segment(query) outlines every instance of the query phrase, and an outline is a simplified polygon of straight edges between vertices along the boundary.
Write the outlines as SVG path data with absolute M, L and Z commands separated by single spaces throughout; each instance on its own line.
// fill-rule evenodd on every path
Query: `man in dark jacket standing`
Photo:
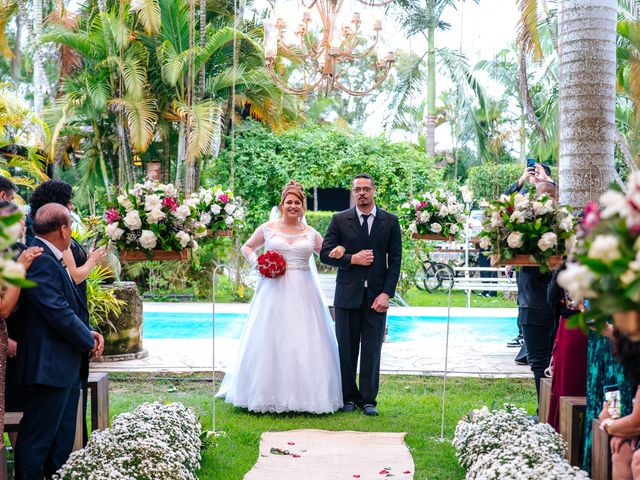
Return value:
M 25 389 L 26 400 L 15 454 L 16 480 L 40 480 L 51 477 L 67 460 L 72 450 L 75 434 L 82 366 L 89 354 L 100 356 L 104 343 L 101 335 L 90 328 L 88 311 L 84 301 L 62 262 L 62 252 L 69 247 L 71 240 L 71 221 L 68 209 L 60 204 L 46 204 L 39 209 L 34 220 L 34 231 L 36 235 L 33 245 L 43 248 L 42 255 L 35 260 L 28 271 L 27 278 L 35 282 L 37 286 L 24 290 L 20 308 L 21 318 L 25 323 L 25 337 L 18 350 L 17 364 L 18 374 Z
M 376 399 L 379 388 L 380 359 L 390 298 L 394 296 L 400 272 L 402 252 L 401 234 L 398 217 L 375 206 L 374 198 L 376 190 L 373 178 L 367 174 L 356 175 L 352 182 L 352 193 L 356 203 L 356 207 L 334 215 L 324 239 L 320 256 L 323 263 L 338 267 L 334 304 L 335 308 L 336 332 L 340 357 L 344 411 L 354 411 L 357 406 L 361 407 L 366 415 L 378 415 Z M 330 258 L 329 254 L 338 245 L 345 246 L 346 252 L 341 259 Z M 362 352 L 360 362 L 360 386 L 356 382 L 356 372 L 360 348 Z

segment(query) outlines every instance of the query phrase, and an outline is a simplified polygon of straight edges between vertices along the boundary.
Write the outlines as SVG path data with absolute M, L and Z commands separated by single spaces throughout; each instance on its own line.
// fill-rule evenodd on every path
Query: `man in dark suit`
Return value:
M 45 205 L 38 210 L 34 220 L 35 239 L 33 245 L 43 248 L 42 255 L 33 262 L 26 277 L 37 284 L 34 288 L 24 289 L 20 309 L 26 335 L 18 350 L 18 374 L 25 389 L 26 401 L 15 453 L 16 480 L 42 480 L 43 476 L 49 478 L 66 462 L 73 448 L 79 397 L 81 376 L 86 374 L 89 354 L 99 357 L 103 348 L 103 337 L 89 327 L 89 315 L 86 305 L 62 262 L 62 252 L 69 247 L 71 240 L 71 221 L 68 209 L 62 205 L 50 203 Z
M 352 183 L 352 193 L 356 202 L 356 207 L 334 215 L 324 240 L 320 256 L 323 263 L 338 267 L 334 302 L 335 310 L 336 332 L 340 357 L 344 411 L 354 411 L 357 406 L 361 407 L 366 415 L 377 415 L 376 400 L 379 388 L 379 375 L 381 351 L 390 299 L 394 296 L 401 268 L 402 246 L 400 226 L 397 217 L 377 207 L 374 200 L 376 190 L 374 181 L 368 174 L 356 175 Z M 339 259 L 332 258 L 329 253 L 338 245 L 344 246 L 347 252 Z M 360 348 L 360 386 L 356 382 L 356 372 Z

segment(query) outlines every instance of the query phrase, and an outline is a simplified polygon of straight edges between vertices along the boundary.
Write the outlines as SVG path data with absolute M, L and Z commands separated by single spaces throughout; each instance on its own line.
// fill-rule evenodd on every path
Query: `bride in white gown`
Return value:
M 253 266 L 258 261 L 256 252 L 260 247 L 279 252 L 286 261 L 286 273 L 277 279 L 261 278 L 252 301 L 240 343 L 234 369 L 226 373 L 217 396 L 225 398 L 226 402 L 256 412 L 307 412 L 319 414 L 335 412 L 343 406 L 338 350 L 332 320 L 323 299 L 315 273 L 310 267 L 310 257 L 321 250 L 322 238 L 320 234 L 302 221 L 306 196 L 301 186 L 292 180 L 282 191 L 280 207 L 281 219 L 260 225 L 242 248 L 242 253 Z M 338 246 L 332 254 L 339 259 L 345 250 Z

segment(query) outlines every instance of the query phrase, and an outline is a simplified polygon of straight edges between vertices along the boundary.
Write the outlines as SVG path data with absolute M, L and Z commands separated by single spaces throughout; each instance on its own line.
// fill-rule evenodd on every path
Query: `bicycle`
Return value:
M 454 276 L 454 272 L 452 268 L 445 263 L 432 261 L 428 258 L 423 261 L 421 268 L 416 273 L 416 285 L 419 289 L 423 289 L 430 293 L 433 293 L 444 285 L 445 290 L 453 286 Z

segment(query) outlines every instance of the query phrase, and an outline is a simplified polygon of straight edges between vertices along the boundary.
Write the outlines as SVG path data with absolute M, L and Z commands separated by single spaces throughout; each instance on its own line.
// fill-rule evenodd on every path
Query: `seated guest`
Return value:
M 566 268 L 566 260 L 553 275 L 547 291 L 547 300 L 553 312 L 554 318 L 559 324 L 552 353 L 552 378 L 551 395 L 547 422 L 557 431 L 559 427 L 559 401 L 561 396 L 586 396 L 586 390 L 587 336 L 582 330 L 566 328 L 566 321 L 568 317 L 580 311 L 581 305 L 574 304 L 563 289 L 558 285 L 557 280 L 558 273 Z
M 640 453 L 635 449 L 638 443 L 638 435 L 640 435 L 640 389 L 637 385 L 640 381 L 640 342 L 633 342 L 614 329 L 613 336 L 613 352 L 622 366 L 626 375 L 636 386 L 635 397 L 631 413 L 617 418 L 612 417 L 609 406 L 605 400 L 599 416 L 601 423 L 601 428 L 611 435 L 612 465 L 612 480 L 640 480 Z
M 35 245 L 43 249 L 42 255 L 35 259 L 26 277 L 36 283 L 35 287 L 24 290 L 19 304 L 26 334 L 18 350 L 18 374 L 25 388 L 26 400 L 15 452 L 16 480 L 40 480 L 51 477 L 67 461 L 74 443 L 81 377 L 81 366 L 89 355 L 100 356 L 104 345 L 102 335 L 91 330 L 86 303 L 61 262 L 62 252 L 69 248 L 71 241 L 71 221 L 68 209 L 58 204 L 46 204 L 39 209 L 34 218 Z

